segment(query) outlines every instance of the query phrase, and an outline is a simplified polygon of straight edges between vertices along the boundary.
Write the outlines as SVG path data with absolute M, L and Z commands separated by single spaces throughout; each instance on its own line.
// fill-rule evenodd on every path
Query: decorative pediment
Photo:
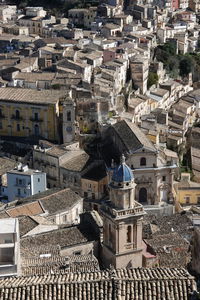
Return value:
M 153 153 L 157 153 L 157 152 L 156 148 L 155 150 L 150 149 L 152 148 L 144 147 L 142 147 L 134 151 L 131 151 L 130 150 L 131 154 L 138 153 L 142 153 L 140 154 L 145 153 L 149 153 L 149 152 Z

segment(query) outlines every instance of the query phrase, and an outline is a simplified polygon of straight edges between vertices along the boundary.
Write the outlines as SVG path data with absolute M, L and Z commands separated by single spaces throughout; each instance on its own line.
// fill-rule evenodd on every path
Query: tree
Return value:
M 193 64 L 193 60 L 190 56 L 186 55 L 188 56 L 184 56 L 181 60 L 179 65 L 180 71 L 180 75 L 183 77 L 188 76 L 188 74 L 192 72 Z
M 158 77 L 157 73 L 151 72 L 149 72 L 148 77 L 147 86 L 149 89 L 152 85 L 157 84 L 159 78 Z

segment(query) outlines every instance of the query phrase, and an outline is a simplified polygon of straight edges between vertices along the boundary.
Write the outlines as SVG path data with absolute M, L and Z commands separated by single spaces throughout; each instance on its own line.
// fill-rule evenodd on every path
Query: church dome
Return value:
M 123 182 L 131 182 L 133 179 L 133 173 L 131 169 L 127 166 L 125 162 L 125 158 L 123 154 L 122 158 L 121 163 L 118 167 L 117 166 L 114 170 L 112 177 L 112 181 L 120 183 Z

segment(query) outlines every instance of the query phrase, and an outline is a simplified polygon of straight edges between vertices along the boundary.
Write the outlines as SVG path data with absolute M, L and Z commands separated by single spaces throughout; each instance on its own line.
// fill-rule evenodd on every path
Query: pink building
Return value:
M 172 0 L 172 8 L 173 10 L 177 10 L 179 7 L 179 0 Z

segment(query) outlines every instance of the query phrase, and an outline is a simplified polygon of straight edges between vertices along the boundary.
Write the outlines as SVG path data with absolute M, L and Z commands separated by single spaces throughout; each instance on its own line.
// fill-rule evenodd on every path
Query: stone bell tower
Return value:
M 75 137 L 77 129 L 75 117 L 75 103 L 71 98 L 67 98 L 64 100 L 63 107 L 63 143 L 69 143 L 75 140 Z
M 109 184 L 110 192 L 110 199 L 102 205 L 103 225 L 103 251 L 102 260 L 105 267 L 112 265 L 116 268 L 131 267 L 142 267 L 142 220 L 145 213 L 143 207 L 140 203 L 136 202 L 134 197 L 135 193 L 135 185 L 132 170 L 126 165 L 124 156 L 122 156 L 120 165 L 113 169 L 111 179 Z

